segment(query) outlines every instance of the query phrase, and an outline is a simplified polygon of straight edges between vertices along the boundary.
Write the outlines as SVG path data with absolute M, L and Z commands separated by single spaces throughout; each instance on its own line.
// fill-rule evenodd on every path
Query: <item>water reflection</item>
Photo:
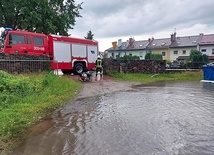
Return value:
M 214 154 L 214 95 L 213 91 L 209 89 L 204 89 L 203 83 L 195 82 L 188 83 L 182 82 L 180 83 L 158 83 L 150 85 L 144 85 L 136 87 L 135 91 L 123 92 L 118 92 L 101 96 L 87 98 L 78 100 L 73 103 L 69 104 L 59 111 L 55 113 L 53 118 L 54 122 L 54 126 L 45 132 L 30 138 L 13 154 L 62 154 L 95 155 L 117 154 L 122 155 L 126 154 L 161 155 L 209 155 Z
M 212 90 L 214 91 L 214 83 L 205 82 L 201 83 L 203 84 L 203 88 L 205 89 Z

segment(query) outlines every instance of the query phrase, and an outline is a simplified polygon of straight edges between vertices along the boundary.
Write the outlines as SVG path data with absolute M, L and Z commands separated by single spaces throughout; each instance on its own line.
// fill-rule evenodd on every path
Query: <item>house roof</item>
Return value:
M 115 51 L 126 50 L 134 50 L 147 49 L 145 50 L 152 49 L 159 49 L 170 48 L 189 47 L 195 47 L 199 44 L 200 45 L 214 45 L 214 34 L 210 34 L 206 35 L 203 34 L 191 36 L 177 37 L 176 38 L 176 33 L 172 34 L 173 36 L 174 34 L 173 38 L 154 39 L 154 38 L 148 40 L 134 41 L 133 42 L 131 46 L 128 41 L 120 43 L 120 48 L 117 44 Z M 107 51 L 114 51 L 114 48 L 112 47 L 106 50 Z
M 140 49 L 145 49 L 147 46 L 149 42 L 147 40 L 144 40 L 140 41 L 135 41 L 134 40 L 133 45 L 129 45 L 127 48 L 128 49 L 137 49 L 135 50 Z
M 176 47 L 188 47 L 197 46 L 197 43 L 198 45 L 200 39 L 200 35 L 196 35 L 198 36 L 188 36 L 180 37 L 176 37 L 175 41 L 170 45 L 171 48 Z
M 178 61 L 185 60 L 189 58 L 189 56 L 179 56 L 177 59 Z M 214 60 L 214 56 L 208 56 L 209 61 L 210 60 Z
M 202 35 L 201 40 L 199 43 L 201 45 L 209 45 L 214 44 L 214 34 L 211 34 L 207 35 Z
M 208 56 L 209 60 L 214 60 L 214 56 Z
M 185 60 L 189 58 L 189 56 L 179 56 L 177 59 L 178 61 Z
M 169 47 L 171 43 L 170 38 L 166 38 L 162 39 L 152 39 L 150 43 L 147 48 L 149 49 L 162 48 L 169 48 Z
M 131 45 L 127 42 L 123 42 L 122 41 L 121 46 L 119 46 L 117 45 L 115 49 L 115 50 L 119 51 L 117 50 L 136 50 L 145 49 L 147 46 L 149 42 L 147 41 L 149 40 L 143 40 L 139 41 L 134 41 L 132 45 Z M 114 51 L 114 48 L 112 47 L 106 50 L 107 51 Z

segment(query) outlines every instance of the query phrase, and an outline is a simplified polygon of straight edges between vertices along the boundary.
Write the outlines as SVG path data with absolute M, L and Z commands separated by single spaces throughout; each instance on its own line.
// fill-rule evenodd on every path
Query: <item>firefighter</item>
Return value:
M 100 73 L 100 77 L 104 76 L 103 75 L 103 63 L 101 58 L 99 54 L 95 63 L 96 73 L 96 77 L 99 71 Z

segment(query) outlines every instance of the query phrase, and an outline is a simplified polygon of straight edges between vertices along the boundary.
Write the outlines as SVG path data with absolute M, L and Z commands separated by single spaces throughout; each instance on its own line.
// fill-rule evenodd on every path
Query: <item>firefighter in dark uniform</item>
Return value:
M 96 71 L 96 77 L 99 71 L 100 73 L 101 78 L 103 75 L 103 63 L 101 58 L 99 54 L 95 63 Z

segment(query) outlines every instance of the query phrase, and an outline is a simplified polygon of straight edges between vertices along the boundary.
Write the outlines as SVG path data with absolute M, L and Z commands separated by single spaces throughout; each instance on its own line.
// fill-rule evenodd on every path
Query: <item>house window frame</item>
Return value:
M 166 56 L 166 52 L 164 51 L 162 51 L 162 56 L 165 57 Z
M 114 53 L 112 53 L 111 56 L 114 57 Z
M 204 52 L 202 53 L 206 52 L 206 49 L 201 49 L 201 52 Z
M 186 50 L 183 50 L 182 53 L 184 55 L 186 55 Z
M 178 55 L 178 50 L 174 50 L 173 53 L 174 55 Z

